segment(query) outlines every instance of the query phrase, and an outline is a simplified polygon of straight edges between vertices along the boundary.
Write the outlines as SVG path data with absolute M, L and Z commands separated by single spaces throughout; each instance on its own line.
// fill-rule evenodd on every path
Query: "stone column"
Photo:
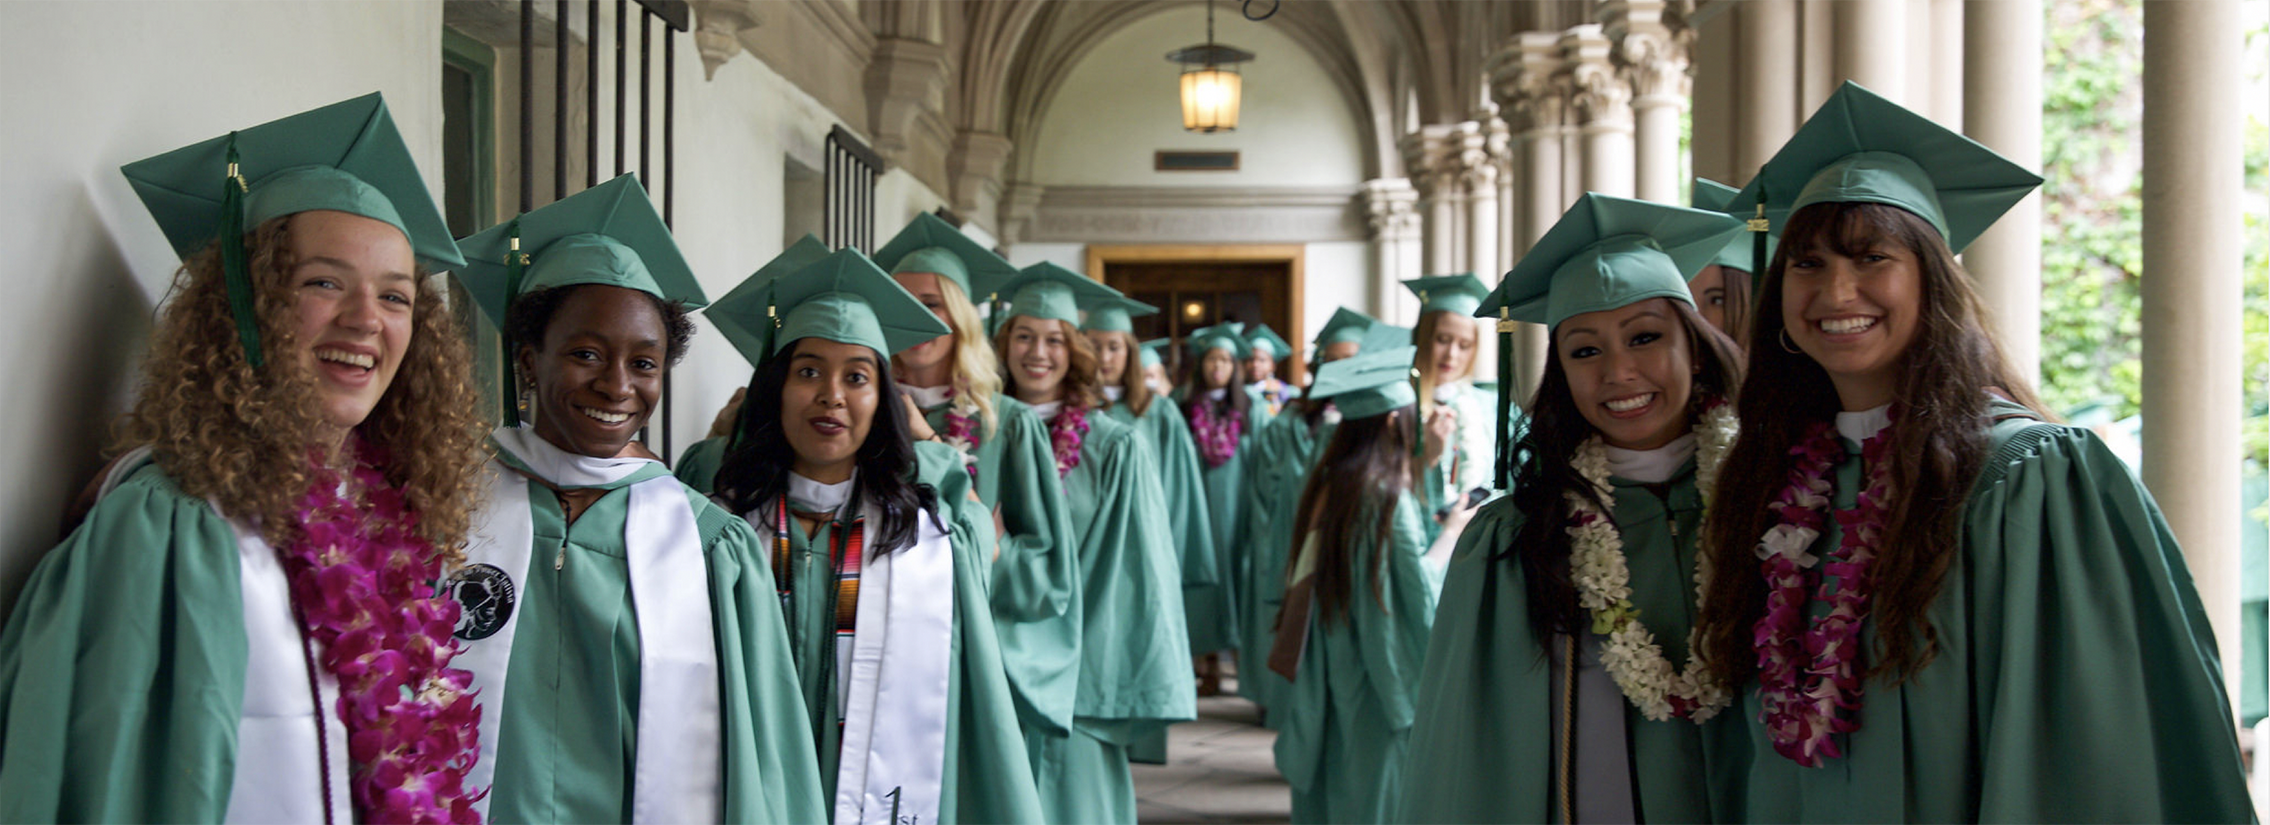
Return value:
M 1797 0 L 1747 0 L 1733 10 L 1739 27 L 1735 59 L 1737 125 L 1734 161 L 1737 172 L 1735 179 L 1722 182 L 1738 186 L 1745 183 L 1795 131 L 1801 119 L 1797 97 L 1800 65 L 1796 47 L 1799 29 Z
M 1364 182 L 1363 196 L 1370 239 L 1371 266 L 1375 276 L 1369 310 L 1376 318 L 1391 319 L 1416 309 L 1414 304 L 1405 300 L 1409 292 L 1400 285 L 1402 280 L 1421 276 L 1421 219 L 1417 209 L 1418 193 L 1406 178 L 1383 178 Z
M 1663 203 L 1684 203 L 1680 158 L 1680 116 L 1687 107 L 1691 89 L 1689 48 L 1694 35 L 1661 0 L 1610 0 L 1602 6 L 1605 33 L 1614 43 L 1613 57 L 1632 93 L 1631 104 L 1635 128 L 1635 193 L 1638 198 Z
M 1400 144 L 1410 182 L 1417 191 L 1417 209 L 1422 218 L 1423 265 L 1430 275 L 1459 271 L 1464 255 L 1460 231 L 1462 201 L 1455 152 L 1458 125 L 1454 124 L 1436 124 L 1424 126 L 1403 138 Z
M 1630 86 L 1611 63 L 1612 45 L 1598 24 L 1584 24 L 1571 29 L 1560 38 L 1572 103 L 1582 138 L 1581 178 L 1583 190 L 1624 197 L 1634 197 L 1633 130 Z
M 1895 102 L 1906 102 L 1904 49 L 1908 47 L 1907 34 L 1909 13 L 1908 0 L 1843 0 L 1834 4 L 1833 72 L 1838 80 L 1852 80 Z
M 2225 686 L 2235 690 L 2240 681 L 2239 562 L 2240 505 L 2242 224 L 2236 205 L 2242 201 L 2242 110 L 2228 91 L 2245 70 L 2242 60 L 2244 25 L 2240 0 L 2158 0 L 2144 4 L 2143 242 L 2142 317 L 2144 426 L 2142 436 L 2144 478 L 2180 543 L 2224 657 Z
M 1504 127 L 1493 115 L 1485 119 L 1459 124 L 1456 164 L 1463 208 L 1461 233 L 1464 246 L 1461 270 L 1472 270 L 1487 283 L 1494 284 L 1502 271 L 1496 271 L 1499 252 L 1498 156 L 1505 150 L 1507 139 Z
M 1963 118 L 1969 136 L 2024 167 L 2039 170 L 2042 159 L 2042 117 L 2043 9 L 2041 0 L 1965 0 L 1964 27 L 1976 36 L 1964 37 Z M 2033 385 L 2040 382 L 2041 196 L 2038 190 L 2018 204 L 1964 252 L 1963 260 L 1992 316 L 2010 362 Z
M 1490 76 L 1492 95 L 1512 134 L 1510 153 L 1517 165 L 1520 196 L 1506 205 L 1515 212 L 1512 258 L 1526 253 L 1559 218 L 1571 201 L 1563 196 L 1564 180 L 1563 136 L 1569 117 L 1568 90 L 1558 32 L 1524 32 L 1491 60 Z M 1541 377 L 1546 347 L 1544 326 L 1524 323 L 1514 337 L 1515 385 L 1516 401 L 1526 404 Z

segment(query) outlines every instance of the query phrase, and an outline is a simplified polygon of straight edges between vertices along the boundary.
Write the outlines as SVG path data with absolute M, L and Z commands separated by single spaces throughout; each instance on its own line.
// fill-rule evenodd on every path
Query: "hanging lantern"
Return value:
M 1237 127 L 1242 96 L 1242 80 L 1238 64 L 1256 59 L 1253 53 L 1214 42 L 1213 3 L 1209 0 L 1207 7 L 1207 40 L 1204 44 L 1187 47 L 1168 54 L 1167 59 L 1181 66 L 1180 87 L 1184 129 L 1195 132 L 1234 131 Z

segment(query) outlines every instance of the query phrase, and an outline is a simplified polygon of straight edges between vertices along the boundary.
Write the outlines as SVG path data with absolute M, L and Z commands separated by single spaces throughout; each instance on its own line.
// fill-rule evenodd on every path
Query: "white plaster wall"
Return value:
M 117 169 L 125 163 L 238 128 L 375 90 L 383 92 L 431 187 L 439 188 L 441 3 L 0 2 L 0 191 L 0 247 L 9 258 L 8 297 L 0 303 L 0 339 L 13 357 L 0 360 L 0 412 L 8 423 L 0 437 L 0 610 L 9 609 L 32 566 L 55 542 L 62 506 L 98 468 L 109 421 L 126 403 L 154 308 L 179 262 Z
M 1243 65 L 1243 103 L 1238 131 L 1212 134 L 1188 133 L 1181 128 L 1178 69 L 1162 58 L 1168 52 L 1204 40 L 1205 9 L 1192 4 L 1142 18 L 1106 38 L 1074 66 L 1043 116 L 1033 150 L 1033 181 L 1043 185 L 1245 187 L 1261 185 L 1314 186 L 1361 183 L 1363 166 L 1359 126 L 1345 99 L 1325 78 L 1324 69 L 1300 46 L 1267 23 L 1248 23 L 1229 5 L 1216 10 L 1216 40 L 1259 54 L 1257 60 Z M 1240 150 L 1242 168 L 1234 172 L 1153 172 L 1156 150 L 1232 150 Z
M 1044 262 L 1051 262 L 1076 272 L 1085 272 L 1086 262 L 1086 245 L 1074 243 L 1027 243 L 1016 245 L 1008 250 L 1007 259 L 1019 269 Z

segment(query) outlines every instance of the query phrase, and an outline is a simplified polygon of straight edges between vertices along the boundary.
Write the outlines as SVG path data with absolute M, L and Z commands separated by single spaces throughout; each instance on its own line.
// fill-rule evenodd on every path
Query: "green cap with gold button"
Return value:
M 1754 204 L 1740 205 L 1735 202 L 1738 190 L 1732 187 L 1702 178 L 1694 178 L 1692 193 L 1692 206 L 1697 209 L 1723 213 L 1740 220 L 1747 220 L 1754 212 Z M 1754 238 L 1746 231 L 1731 241 L 1715 255 L 1709 263 L 1757 275 L 1763 264 L 1754 248 Z M 1778 247 L 1778 240 L 1768 231 L 1763 256 L 1764 261 L 1770 261 Z
M 1005 260 L 936 215 L 926 212 L 919 215 L 877 251 L 872 260 L 892 275 L 913 272 L 933 273 L 956 283 L 973 304 L 987 302 L 1003 291 L 1002 284 L 1018 275 L 1018 270 Z
M 762 362 L 773 350 L 769 340 L 776 329 L 778 299 L 767 295 L 786 275 L 818 262 L 830 254 L 828 247 L 813 235 L 806 234 L 711 305 L 703 314 L 753 367 Z
M 121 170 L 178 255 L 187 258 L 222 236 L 236 238 L 274 218 L 314 210 L 340 211 L 383 222 L 402 232 L 417 258 L 432 270 L 454 269 L 465 263 L 380 94 L 372 93 L 209 139 L 125 165 Z M 219 244 L 232 314 L 249 361 L 257 367 L 261 362 L 253 289 L 242 242 Z
M 1319 368 L 1315 379 L 1305 394 L 1305 398 L 1331 401 L 1346 419 L 1358 419 L 1379 415 L 1416 403 L 1416 392 L 1411 383 L 1413 361 L 1417 353 L 1417 347 L 1406 345 L 1373 351 L 1366 351 L 1356 356 L 1327 363 Z
M 887 359 L 890 355 L 950 333 L 950 328 L 881 269 L 854 248 L 833 252 L 776 280 L 772 292 L 780 327 L 768 356 L 779 352 L 795 341 L 812 338 L 868 347 Z
M 461 274 L 469 290 L 488 316 L 501 327 L 508 305 L 520 296 L 542 289 L 581 285 L 603 285 L 631 289 L 697 309 L 709 303 L 698 281 L 635 175 L 626 174 L 545 206 L 462 240 L 468 262 Z M 521 261 L 520 272 L 514 272 L 514 249 Z
M 1116 332 L 1133 333 L 1132 318 L 1157 314 L 1158 308 L 1125 297 L 1116 293 L 1109 296 L 1085 293 L 1089 297 L 1084 301 L 1080 301 L 1079 306 L 1087 316 L 1080 326 L 1082 331 Z
M 1761 190 L 1774 233 L 1779 234 L 1790 213 L 1816 203 L 1863 202 L 1896 206 L 1920 216 L 1937 228 L 1952 251 L 1958 253 L 2042 182 L 2041 177 L 1968 138 L 1849 81 L 1837 90 L 1734 198 L 1736 209 L 1757 203 Z
M 1510 319 L 1554 326 L 1575 315 L 1619 308 L 1646 299 L 1664 297 L 1694 305 L 1686 281 L 1743 232 L 1743 223 L 1725 214 L 1588 192 L 1576 202 L 1502 280 L 1498 288 L 1477 307 L 1476 315 L 1495 319 L 1501 306 L 1510 307 Z
M 1112 288 L 1054 263 L 1042 262 L 1019 271 L 1015 277 L 999 285 L 999 294 L 1009 297 L 1009 305 L 1000 323 L 1006 324 L 1008 318 L 1019 316 L 1040 319 L 1066 321 L 1077 327 L 1080 323 L 1079 308 L 1084 303 L 1123 296 Z
M 1337 343 L 1359 342 L 1363 337 L 1365 332 L 1379 323 L 1375 318 L 1344 307 L 1339 307 L 1313 339 L 1313 345 L 1320 348 Z
M 1406 280 L 1401 282 L 1422 301 L 1420 313 L 1444 311 L 1471 316 L 1490 288 L 1471 272 L 1463 274 L 1431 276 Z

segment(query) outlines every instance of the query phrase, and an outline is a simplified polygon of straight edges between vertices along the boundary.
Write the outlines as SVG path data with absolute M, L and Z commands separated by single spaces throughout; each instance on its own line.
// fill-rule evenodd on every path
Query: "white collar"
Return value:
M 787 495 L 791 508 L 799 512 L 812 513 L 832 513 L 838 510 L 848 499 L 856 474 L 842 482 L 831 484 L 822 484 L 793 471 L 789 473 Z
M 1151 390 L 1154 395 L 1166 395 L 1170 393 L 1170 388 L 1165 387 L 1154 381 L 1146 379 L 1145 384 Z
M 918 407 L 926 409 L 942 406 L 948 403 L 953 393 L 952 384 L 936 387 L 917 387 L 901 383 L 897 385 L 900 390 L 912 398 Z
M 1861 443 L 1889 426 L 1891 421 L 1888 411 L 1890 404 L 1885 404 L 1871 409 L 1857 412 L 1839 412 L 1836 417 L 1836 427 L 1840 436 L 1856 444 Z
M 1118 386 L 1106 386 L 1101 389 L 1108 401 L 1113 402 L 1121 401 L 1125 393 L 1124 387 Z
M 1227 394 L 1227 388 L 1219 388 L 1206 391 L 1207 400 L 1220 401 L 1226 398 Z
M 1651 484 L 1669 481 L 1696 451 L 1697 440 L 1694 433 L 1689 432 L 1657 448 L 1646 450 L 1632 450 L 1604 445 L 1611 476 L 1632 481 Z
M 1469 385 L 1467 380 L 1462 380 L 1435 385 L 1433 392 L 1435 403 L 1450 403 L 1456 400 L 1465 390 Z
M 1062 409 L 1064 405 L 1062 401 L 1054 401 L 1028 405 L 1033 413 L 1044 422 L 1052 420 Z

